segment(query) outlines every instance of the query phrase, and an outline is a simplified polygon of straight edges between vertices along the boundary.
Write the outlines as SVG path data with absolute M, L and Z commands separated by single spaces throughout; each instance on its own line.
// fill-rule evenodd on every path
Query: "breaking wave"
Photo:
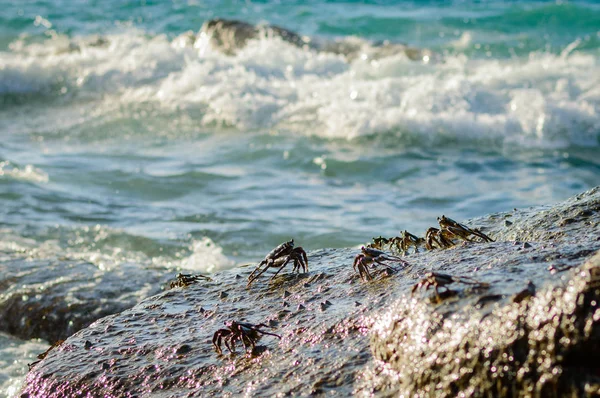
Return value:
M 107 271 L 121 267 L 128 267 L 143 272 L 144 268 L 160 268 L 208 273 L 230 268 L 236 265 L 235 261 L 223 254 L 223 249 L 207 236 L 198 239 L 162 241 L 97 224 L 92 226 L 58 226 L 41 228 L 28 232 L 29 237 L 22 237 L 22 233 L 6 228 L 0 229 L 0 251 L 4 256 L 0 256 L 4 260 L 24 256 L 29 259 L 49 259 L 56 258 L 87 262 L 97 267 L 99 271 Z
M 365 54 L 351 61 L 339 55 L 295 47 L 277 38 L 255 39 L 231 57 L 212 49 L 205 35 L 189 32 L 170 40 L 166 35 L 151 36 L 137 29 L 122 33 L 100 37 L 69 38 L 57 35 L 43 42 L 14 41 L 0 59 L 0 102 L 17 107 L 33 103 L 39 108 L 52 105 L 52 113 L 40 111 L 37 124 L 34 115 L 28 125 L 12 127 L 17 132 L 28 132 L 29 128 L 43 133 L 99 118 L 108 122 L 118 108 L 148 106 L 168 113 L 173 111 L 193 118 L 197 126 L 246 130 L 271 129 L 337 139 L 349 139 L 386 133 L 432 143 L 442 140 L 508 142 L 526 146 L 561 147 L 573 145 L 598 146 L 600 139 L 600 71 L 597 54 L 578 50 L 579 40 L 566 46 L 561 53 L 533 52 L 527 56 L 498 59 L 470 57 L 457 51 L 417 61 L 409 60 L 403 52 L 378 59 L 368 56 L 368 43 L 364 41 Z M 73 115 L 73 103 L 92 104 L 93 111 Z M 468 32 L 452 47 L 470 46 L 472 34 Z

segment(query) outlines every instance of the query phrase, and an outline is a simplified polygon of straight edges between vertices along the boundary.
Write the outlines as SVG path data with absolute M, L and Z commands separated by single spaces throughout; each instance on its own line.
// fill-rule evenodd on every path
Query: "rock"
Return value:
M 278 37 L 287 42 L 296 46 L 301 47 L 309 44 L 310 39 L 301 36 L 294 32 L 278 26 L 265 24 L 255 26 L 245 22 L 237 20 L 230 20 L 217 18 L 206 21 L 201 28 L 201 32 L 210 37 L 211 43 L 214 47 L 219 49 L 226 54 L 231 55 L 246 45 L 248 41 L 262 36 L 267 37 Z
M 16 258 L 0 262 L 0 330 L 23 339 L 40 338 L 53 342 L 64 339 L 98 319 L 130 308 L 142 299 L 160 292 L 166 283 L 169 277 L 165 269 L 147 269 L 142 272 L 138 267 L 131 267 L 125 264 L 110 270 L 101 270 L 95 265 L 87 262 L 53 259 L 36 259 Z M 128 272 L 136 276 L 128 277 Z
M 256 280 L 249 290 L 235 275 L 249 276 L 251 268 L 240 268 L 215 274 L 212 282 L 204 281 L 160 293 L 119 314 L 100 319 L 56 347 L 28 373 L 22 392 L 23 396 L 146 396 L 152 394 L 168 396 L 251 395 L 323 395 L 334 392 L 340 395 L 443 396 L 580 396 L 600 393 L 597 359 L 600 355 L 600 243 L 598 239 L 600 216 L 600 188 L 596 188 L 555 206 L 496 215 L 465 222 L 491 236 L 496 242 L 459 245 L 449 249 L 423 252 L 404 257 L 411 264 L 391 275 L 382 272 L 374 281 L 363 282 L 355 275 L 351 265 L 357 249 L 325 249 L 309 252 L 311 273 L 301 274 L 282 273 L 270 283 L 266 275 Z M 238 343 L 237 355 L 217 355 L 210 339 L 229 319 L 269 325 L 263 330 L 282 335 L 280 340 L 264 335 L 253 352 L 245 354 Z M 424 287 L 411 295 L 412 288 L 428 271 L 473 279 L 481 284 L 452 283 L 439 287 L 438 295 Z M 286 290 L 290 306 L 305 306 L 303 311 L 281 310 L 281 298 Z M 516 240 L 533 243 L 526 251 L 511 243 Z M 219 300 L 217 292 L 227 290 L 231 299 Z M 307 283 L 316 274 L 322 275 L 317 283 Z M 508 229 L 503 221 L 509 216 L 513 223 Z
M 435 396 L 442 397 L 470 396 L 474 395 L 538 397 L 596 395 L 600 393 L 600 380 L 597 361 L 600 354 L 600 329 L 598 322 L 600 311 L 600 251 L 561 286 L 547 286 L 543 291 L 527 300 L 519 294 L 512 304 L 497 306 L 489 311 L 481 311 L 475 302 L 449 314 L 436 311 L 423 302 L 417 304 L 405 298 L 393 303 L 388 313 L 380 315 L 373 328 L 371 347 L 377 363 L 368 370 L 362 389 L 406 396 L 421 395 L 427 391 L 435 391 Z M 417 317 L 413 316 L 416 310 L 421 314 Z
M 351 61 L 361 56 L 365 56 L 371 59 L 378 59 L 395 55 L 402 54 L 414 61 L 423 61 L 427 62 L 435 57 L 431 51 L 410 47 L 400 43 L 392 43 L 388 41 L 370 42 L 353 37 L 335 40 L 322 40 L 300 35 L 290 30 L 275 25 L 265 24 L 253 25 L 242 21 L 217 18 L 206 21 L 202 26 L 199 37 L 203 35 L 209 38 L 211 46 L 215 49 L 227 55 L 233 55 L 246 46 L 250 40 L 261 38 L 277 38 L 296 47 L 312 50 L 325 53 L 330 53 L 344 56 L 347 60 Z

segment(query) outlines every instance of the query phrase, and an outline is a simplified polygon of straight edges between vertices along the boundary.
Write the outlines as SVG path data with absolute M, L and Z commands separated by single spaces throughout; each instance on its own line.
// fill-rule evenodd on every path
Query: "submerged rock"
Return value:
M 393 43 L 388 41 L 370 42 L 353 37 L 335 40 L 323 40 L 300 35 L 290 30 L 275 25 L 265 24 L 253 25 L 242 21 L 217 18 L 204 22 L 199 34 L 208 37 L 212 47 L 228 55 L 233 55 L 239 50 L 245 47 L 250 40 L 262 38 L 278 38 L 296 47 L 341 55 L 350 61 L 362 55 L 372 59 L 377 59 L 400 54 L 404 54 L 408 59 L 428 62 L 433 55 L 430 51 L 411 47 L 400 43 Z M 189 33 L 186 33 L 190 46 L 195 40 L 190 39 Z
M 405 257 L 410 266 L 381 270 L 373 281 L 363 282 L 351 268 L 356 249 L 326 249 L 309 252 L 309 273 L 297 275 L 283 272 L 269 284 L 266 273 L 247 289 L 245 279 L 253 269 L 248 266 L 215 274 L 212 281 L 201 281 L 158 294 L 119 314 L 102 318 L 56 347 L 28 373 L 22 396 L 171 396 L 311 394 L 369 395 L 452 396 L 533 396 L 590 395 L 599 393 L 600 317 L 600 191 L 599 187 L 553 207 L 494 215 L 466 223 L 493 237 L 497 242 L 460 244 L 452 248 L 418 253 Z M 282 340 L 264 335 L 252 353 L 245 354 L 239 343 L 236 354 L 217 355 L 211 341 L 214 332 L 230 320 L 269 325 L 264 330 L 282 335 Z M 412 287 L 429 272 L 449 274 L 457 280 L 438 289 L 437 294 L 425 284 L 411 295 Z M 480 284 L 462 284 L 459 277 L 470 278 Z

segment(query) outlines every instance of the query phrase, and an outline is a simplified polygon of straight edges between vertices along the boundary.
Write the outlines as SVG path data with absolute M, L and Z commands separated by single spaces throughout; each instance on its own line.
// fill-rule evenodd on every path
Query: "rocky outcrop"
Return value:
M 410 47 L 404 44 L 385 41 L 371 42 L 355 38 L 349 38 L 333 40 L 325 40 L 313 37 L 299 35 L 291 30 L 274 25 L 268 24 L 253 25 L 242 21 L 217 18 L 205 22 L 201 28 L 200 35 L 206 35 L 209 39 L 212 47 L 228 55 L 233 55 L 247 45 L 248 41 L 261 38 L 278 38 L 296 47 L 341 55 L 350 61 L 364 54 L 371 59 L 377 59 L 400 54 L 404 54 L 408 58 L 415 61 L 429 61 L 433 56 L 432 51 Z M 184 33 L 191 45 L 198 38 L 192 32 Z
M 144 298 L 158 293 L 163 290 L 169 278 L 174 276 L 162 268 L 141 270 L 138 266 L 123 264 L 112 269 L 102 270 L 97 265 L 86 262 L 64 259 L 29 259 L 21 256 L 11 255 L 9 259 L 3 259 L 0 264 L 0 330 L 22 339 L 41 338 L 52 343 L 64 339 L 102 317 L 120 312 L 130 308 Z
M 351 268 L 357 249 L 326 249 L 309 252 L 309 273 L 301 274 L 281 273 L 271 284 L 265 275 L 246 288 L 246 279 L 253 268 L 239 268 L 216 274 L 211 282 L 202 280 L 152 296 L 127 311 L 100 319 L 54 348 L 27 376 L 22 396 L 165 396 L 248 395 L 305 394 L 445 396 L 550 396 L 598 394 L 600 386 L 600 375 L 597 365 L 600 352 L 600 280 L 600 188 L 596 188 L 556 206 L 499 214 L 467 222 L 497 240 L 490 243 L 467 242 L 448 249 L 423 252 L 404 257 L 410 265 L 381 271 L 373 281 L 363 282 Z M 237 355 L 217 355 L 211 343 L 212 334 L 230 320 L 267 324 L 281 339 L 264 335 L 253 352 L 244 355 L 239 344 Z M 412 294 L 413 286 L 431 271 L 455 276 L 455 282 L 439 288 L 439 295 L 424 285 Z M 462 284 L 460 277 L 482 282 L 478 284 Z

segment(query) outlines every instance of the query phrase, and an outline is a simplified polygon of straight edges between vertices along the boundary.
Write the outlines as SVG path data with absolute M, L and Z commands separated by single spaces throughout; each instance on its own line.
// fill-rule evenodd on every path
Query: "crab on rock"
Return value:
M 360 253 L 355 257 L 353 264 L 353 269 L 358 272 L 362 280 L 372 280 L 373 278 L 369 270 L 369 266 L 374 267 L 378 264 L 388 267 L 392 267 L 388 262 L 396 262 L 404 265 L 408 265 L 408 263 L 402 259 L 393 255 L 389 255 L 382 251 L 372 248 L 363 246 Z
M 198 282 L 202 280 L 209 281 L 209 282 L 213 280 L 211 278 L 200 274 L 195 275 L 191 274 L 186 274 L 178 273 L 175 280 L 171 282 L 169 286 L 172 289 L 178 287 L 186 287 Z
M 403 255 L 406 255 L 411 246 L 414 246 L 414 253 L 418 253 L 419 246 L 425 243 L 425 239 L 412 234 L 405 229 L 400 237 L 396 237 L 391 240 L 391 245 L 395 246 L 397 250 L 402 252 Z
M 432 250 L 436 248 L 444 249 L 455 245 L 455 243 L 445 235 L 443 229 L 441 232 L 438 228 L 431 227 L 426 231 L 425 240 L 425 245 L 428 250 Z
M 222 354 L 221 344 L 224 343 L 231 353 L 235 352 L 236 341 L 241 341 L 246 351 L 247 351 L 250 346 L 253 350 L 261 334 L 271 335 L 281 339 L 281 336 L 276 334 L 263 331 L 259 328 L 268 326 L 264 324 L 260 324 L 256 325 L 248 323 L 244 323 L 235 321 L 225 322 L 226 328 L 217 330 L 213 335 L 212 342 L 218 354 Z
M 266 256 L 248 278 L 248 286 L 268 269 L 272 267 L 279 267 L 278 271 L 269 279 L 272 280 L 291 260 L 294 263 L 293 272 L 299 272 L 301 267 L 304 272 L 308 272 L 308 261 L 306 253 L 302 247 L 294 247 L 294 241 L 292 238 L 291 240 L 283 243 L 275 248 L 270 252 Z
M 471 229 L 465 225 L 457 222 L 443 215 L 437 219 L 440 226 L 442 235 L 446 238 L 450 240 L 456 238 L 461 239 L 467 241 L 473 241 L 472 236 L 478 237 L 484 242 L 493 242 L 493 239 L 492 239 L 477 229 Z
M 380 236 L 375 238 L 373 238 L 371 243 L 366 246 L 369 248 L 376 249 L 380 250 L 384 248 L 385 246 L 390 244 L 391 241 L 387 238 Z
M 443 287 L 449 292 L 447 285 L 454 283 L 462 283 L 484 288 L 490 285 L 486 283 L 477 281 L 467 277 L 456 277 L 448 274 L 432 272 L 428 272 L 421 281 L 414 285 L 411 294 L 420 289 L 428 290 L 432 286 L 437 297 L 439 297 L 438 287 Z

